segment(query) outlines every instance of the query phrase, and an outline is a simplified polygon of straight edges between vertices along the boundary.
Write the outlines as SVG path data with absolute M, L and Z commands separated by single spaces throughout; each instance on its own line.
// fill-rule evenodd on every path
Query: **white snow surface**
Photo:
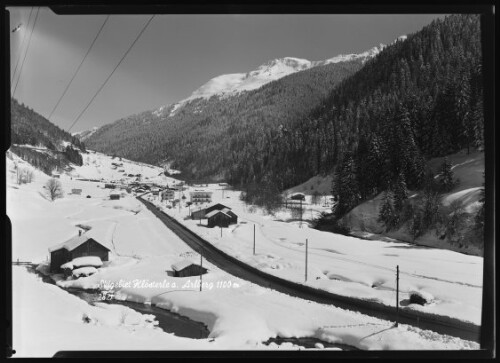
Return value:
M 18 186 L 14 180 L 14 161 L 26 167 L 31 167 L 13 155 L 7 155 L 7 213 L 12 225 L 12 259 L 41 263 L 39 271 L 48 271 L 48 247 L 77 235 L 80 228 L 90 229 L 86 233 L 110 248 L 110 258 L 91 276 L 67 280 L 61 275 L 53 275 L 58 286 L 47 284 L 21 266 L 13 268 L 13 344 L 18 356 L 50 356 L 60 350 L 151 350 L 302 349 L 293 345 L 262 344 L 271 337 L 315 337 L 328 342 L 337 342 L 369 350 L 392 349 L 480 349 L 476 343 L 400 324 L 397 328 L 390 322 L 357 313 L 288 296 L 234 277 L 204 260 L 202 265 L 210 270 L 203 277 L 203 288 L 200 293 L 198 279 L 193 277 L 175 278 L 168 271 L 173 263 L 183 259 L 199 259 L 199 255 L 193 251 L 131 195 L 112 201 L 101 183 L 72 179 L 71 174 L 62 174 L 60 179 L 65 191 L 77 187 L 83 189 L 83 196 L 67 195 L 53 202 L 45 199 L 43 186 L 49 177 L 36 170 L 34 182 Z M 353 282 L 324 278 L 313 281 L 337 292 L 346 291 L 352 295 L 356 289 L 367 292 L 358 281 L 364 277 L 367 283 L 378 277 L 394 278 L 392 271 L 372 267 L 383 263 L 388 267 L 395 261 L 380 261 L 384 252 L 403 253 L 402 258 L 411 262 L 417 273 L 425 273 L 426 278 L 415 277 L 402 286 L 417 285 L 419 291 L 428 291 L 451 310 L 461 310 L 465 319 L 477 305 L 475 289 L 465 283 L 477 284 L 477 270 L 482 261 L 440 251 L 422 255 L 411 249 L 390 249 L 401 245 L 377 241 L 364 241 L 324 234 L 329 243 L 334 242 L 331 251 L 327 251 L 318 235 L 310 235 L 311 280 L 322 273 L 328 276 L 351 276 Z M 245 208 L 237 200 L 237 192 L 226 191 L 224 203 L 232 208 L 243 222 L 225 231 L 223 239 L 210 238 L 220 249 L 227 242 L 233 245 L 232 253 L 252 264 L 261 263 L 263 269 L 272 272 L 278 266 L 291 277 L 300 275 L 302 269 L 295 256 L 304 256 L 298 244 L 306 232 L 318 232 L 258 214 L 244 213 Z M 97 303 L 93 306 L 61 289 L 69 287 L 87 289 L 112 289 L 116 299 L 148 304 L 172 311 L 207 324 L 211 334 L 208 339 L 181 338 L 158 329 L 153 317 L 122 306 Z M 112 176 L 110 156 L 98 155 L 74 172 L 88 177 L 94 174 Z M 258 223 L 258 253 L 254 258 L 248 252 L 251 247 L 249 230 L 254 222 Z M 146 175 L 156 168 L 135 164 Z M 443 292 L 435 290 L 448 284 L 455 287 L 457 294 L 447 287 Z M 442 273 L 437 273 L 432 266 L 438 258 Z M 436 279 L 445 277 L 463 284 L 446 282 Z M 365 258 L 359 253 L 349 256 L 348 251 L 365 251 Z M 460 309 L 456 308 L 459 291 L 462 299 Z M 276 243 L 282 236 L 284 230 L 289 239 Z M 200 227 L 213 235 L 221 232 Z M 187 209 L 183 206 L 179 215 L 185 216 Z M 346 253 L 337 257 L 333 249 Z M 161 179 L 166 184 L 173 180 Z M 381 276 L 373 273 L 380 270 Z
M 220 228 L 206 228 L 207 220 L 194 220 L 187 218 L 189 208 L 166 208 L 166 204 L 151 196 L 151 200 L 164 211 L 224 252 L 256 268 L 285 279 L 342 295 L 377 301 L 393 307 L 396 296 L 396 265 L 400 267 L 400 303 L 406 305 L 409 301 L 409 293 L 413 290 L 426 292 L 434 296 L 434 304 L 424 307 L 410 303 L 409 308 L 434 314 L 452 317 L 480 325 L 481 317 L 483 258 L 442 249 L 421 247 L 395 240 L 368 240 L 324 232 L 309 228 L 309 222 L 328 207 L 311 204 L 311 196 L 305 196 L 303 221 L 292 218 L 290 210 L 282 209 L 273 216 L 264 214 L 260 209 L 247 206 L 239 199 L 239 191 L 225 190 L 223 200 L 221 187 L 212 183 L 206 190 L 212 190 L 213 203 L 222 203 L 230 208 L 238 217 L 238 224 L 222 229 L 222 238 Z M 308 277 L 305 283 L 305 248 L 308 239 Z M 253 256 L 253 230 L 255 224 L 256 252 Z M 190 207 L 193 211 L 211 204 Z

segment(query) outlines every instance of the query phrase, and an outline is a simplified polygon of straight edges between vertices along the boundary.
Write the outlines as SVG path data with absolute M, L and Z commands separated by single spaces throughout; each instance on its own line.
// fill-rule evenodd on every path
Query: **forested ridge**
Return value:
M 80 152 L 85 152 L 85 145 L 76 137 L 55 125 L 33 110 L 23 104 L 21 104 L 15 99 L 11 97 L 11 150 L 19 156 L 47 174 L 51 174 L 54 169 L 61 169 L 67 167 L 69 162 L 71 162 L 77 165 L 82 165 L 83 161 Z M 29 145 L 43 149 L 47 149 L 47 151 L 27 148 L 21 145 Z M 64 141 L 71 144 L 63 145 Z

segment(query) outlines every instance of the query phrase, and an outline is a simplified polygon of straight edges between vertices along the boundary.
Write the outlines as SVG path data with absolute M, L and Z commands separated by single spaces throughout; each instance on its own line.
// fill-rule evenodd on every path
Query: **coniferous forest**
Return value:
M 19 156 L 33 165 L 50 175 L 54 169 L 61 169 L 68 166 L 70 162 L 80 166 L 84 163 L 80 152 L 85 152 L 85 145 L 77 138 L 53 124 L 42 116 L 23 104 L 19 104 L 16 99 L 11 98 L 11 150 Z M 48 150 L 46 151 L 23 147 L 23 145 L 28 145 Z M 63 142 L 69 143 L 64 147 Z

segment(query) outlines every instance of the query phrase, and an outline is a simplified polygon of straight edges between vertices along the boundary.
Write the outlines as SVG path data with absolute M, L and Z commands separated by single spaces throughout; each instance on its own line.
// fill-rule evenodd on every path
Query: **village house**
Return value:
M 115 191 L 114 191 L 110 193 L 110 199 L 113 200 L 119 200 L 120 198 L 120 193 Z
M 193 203 L 210 203 L 212 199 L 212 192 L 204 191 L 200 190 L 196 190 L 191 192 L 190 193 L 190 201 Z
M 77 195 L 81 195 L 82 189 L 72 189 L 71 193 Z
M 198 276 L 204 274 L 209 270 L 189 260 L 184 260 L 174 264 L 171 266 L 175 277 L 181 277 Z
M 161 191 L 161 199 L 162 201 L 167 200 L 173 200 L 175 197 L 175 192 L 177 192 L 177 189 L 173 188 L 167 188 Z
M 103 261 L 108 261 L 110 249 L 103 245 L 92 238 L 85 235 L 80 235 L 69 240 L 61 244 L 49 248 L 50 256 L 50 272 L 62 272 L 61 267 L 62 265 L 79 257 L 90 256 L 97 256 Z

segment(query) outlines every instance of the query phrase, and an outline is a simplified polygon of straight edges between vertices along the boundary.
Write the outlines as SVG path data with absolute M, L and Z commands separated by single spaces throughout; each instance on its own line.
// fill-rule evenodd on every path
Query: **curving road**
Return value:
M 363 300 L 356 298 L 334 294 L 329 292 L 293 282 L 268 274 L 244 263 L 218 249 L 211 244 L 165 213 L 159 210 L 151 203 L 142 199 L 142 195 L 137 198 L 170 229 L 195 251 L 202 254 L 205 259 L 221 269 L 234 276 L 245 280 L 289 295 L 324 304 L 332 305 L 344 309 L 359 312 L 371 316 L 391 321 L 396 321 L 397 315 L 396 308 L 372 301 Z M 480 334 L 480 327 L 476 325 L 445 316 L 437 316 L 401 307 L 399 307 L 399 322 L 434 331 L 441 334 L 445 334 L 472 341 L 479 342 Z

